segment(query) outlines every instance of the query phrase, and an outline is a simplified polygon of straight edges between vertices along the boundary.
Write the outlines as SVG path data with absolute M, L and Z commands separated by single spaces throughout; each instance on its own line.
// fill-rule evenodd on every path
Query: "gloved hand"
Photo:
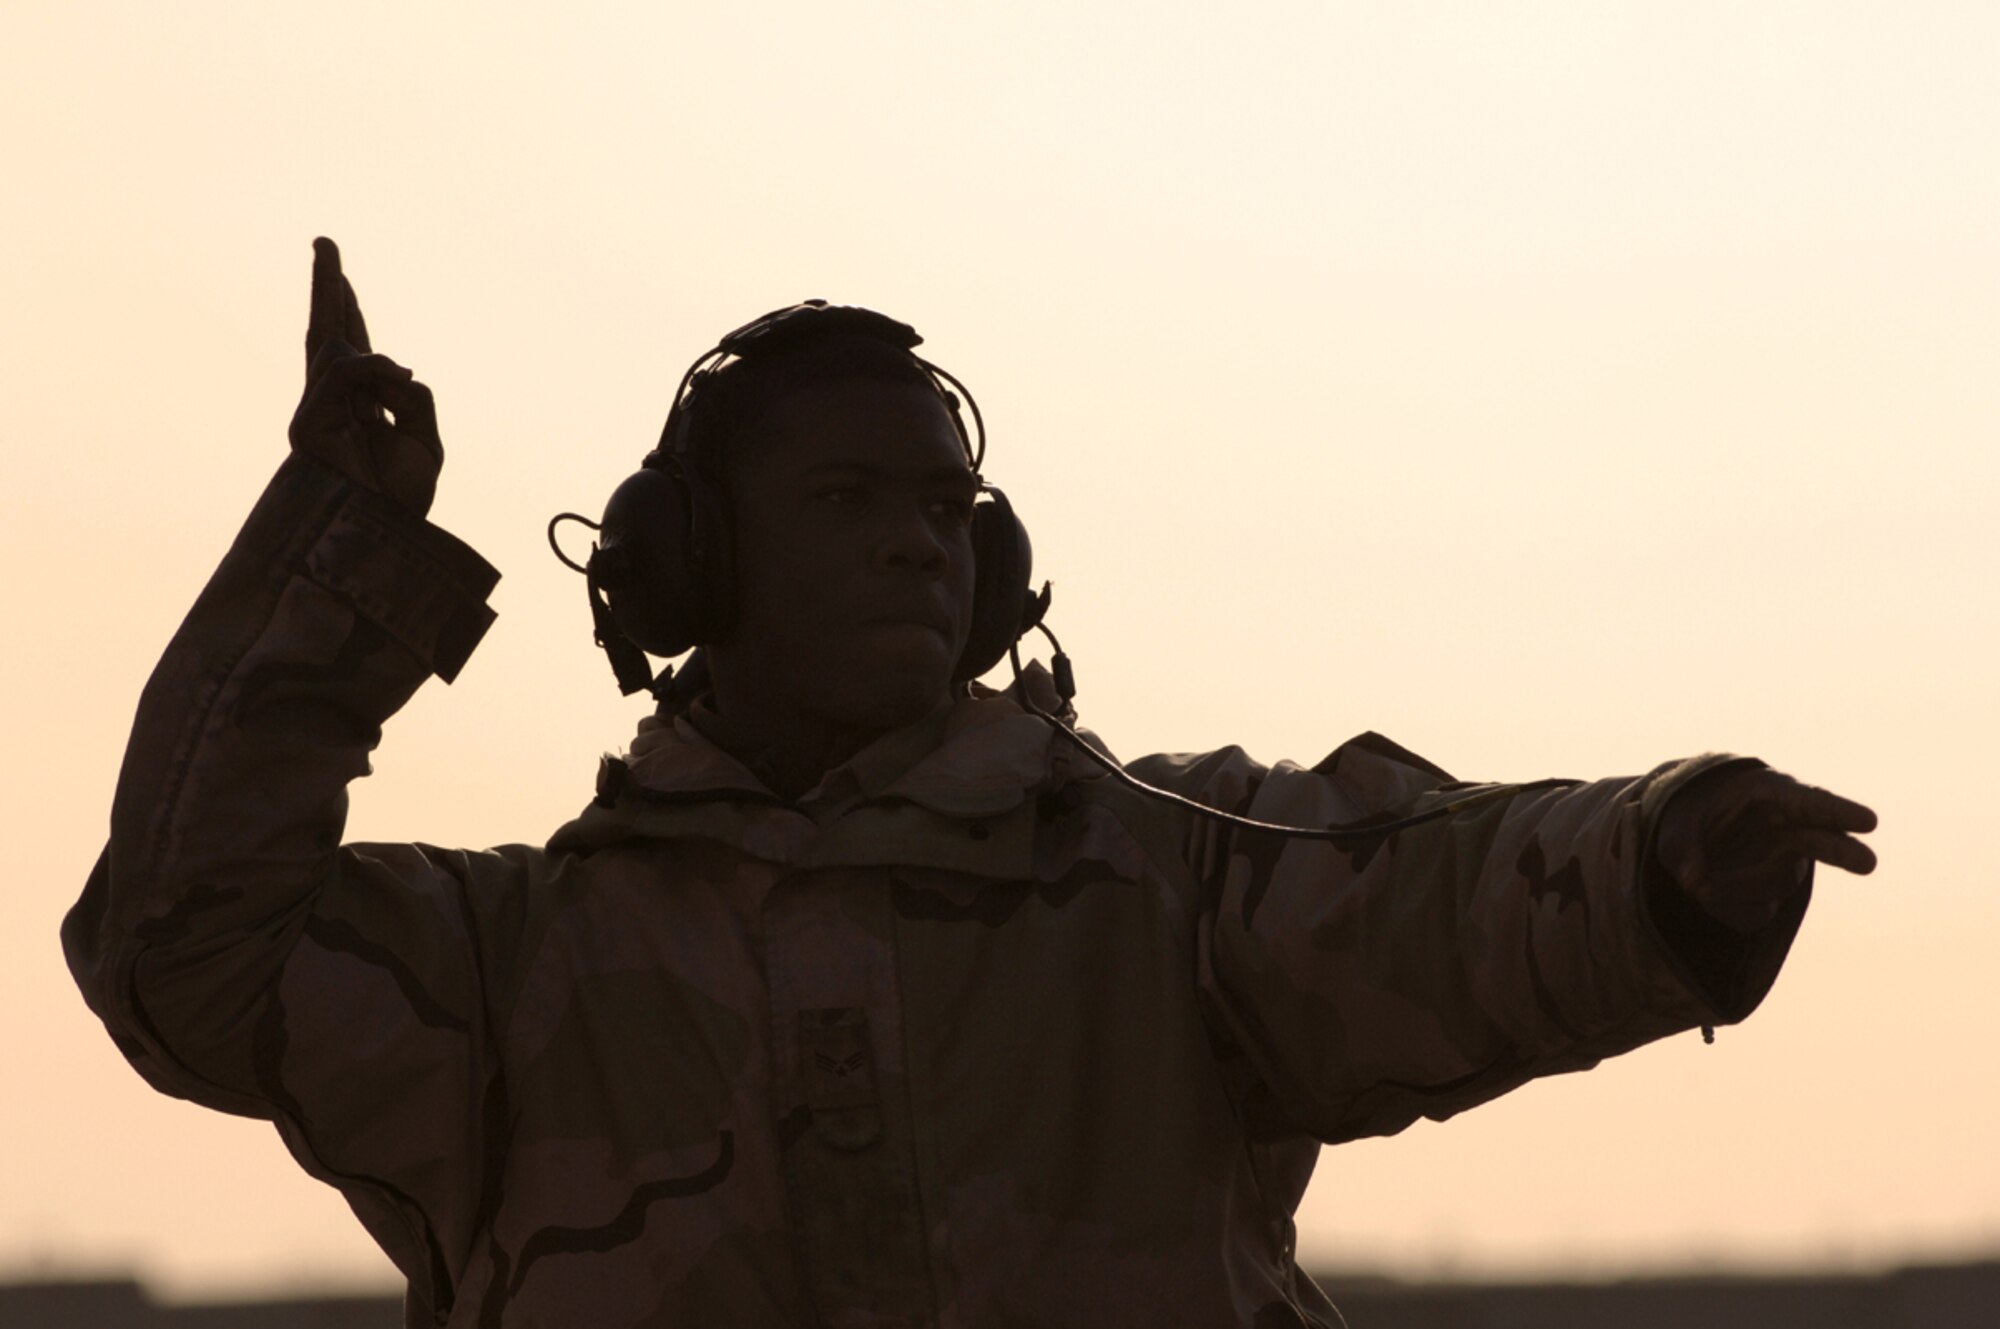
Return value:
M 1749 933 L 1774 921 L 1786 901 L 1805 886 L 1815 860 L 1865 875 L 1876 867 L 1876 854 L 1853 835 L 1874 830 L 1877 819 L 1872 809 L 1769 769 L 1735 766 L 1697 779 L 1671 799 L 1662 813 L 1656 844 L 1658 867 L 1710 917 L 1735 930 Z
M 443 457 L 431 391 L 388 357 L 373 353 L 355 293 L 341 269 L 339 250 L 325 237 L 315 239 L 310 313 L 306 339 L 307 373 L 305 391 L 288 430 L 292 446 L 340 470 L 357 483 L 386 496 L 420 517 L 429 511 Z

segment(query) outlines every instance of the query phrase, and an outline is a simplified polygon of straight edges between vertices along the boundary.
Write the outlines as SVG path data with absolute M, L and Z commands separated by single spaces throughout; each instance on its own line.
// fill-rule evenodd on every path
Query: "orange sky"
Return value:
M 1982 4 L 1389 5 L 1080 5 L 590 6 L 558 22 L 527 6 L 13 4 L 0 11 L 2 363 L 8 843 L 20 856 L 14 925 L 1 938 L 0 1273 L 133 1262 L 182 1290 L 387 1276 L 336 1196 L 296 1173 L 269 1130 L 155 1097 L 125 1068 L 66 982 L 54 933 L 101 843 L 125 727 L 150 665 L 279 456 L 299 379 L 311 235 L 340 239 L 378 344 L 435 386 L 449 457 L 435 516 L 503 568 L 498 624 L 456 687 L 429 686 L 393 725 L 349 833 L 474 844 L 540 838 L 587 800 L 596 758 L 636 722 L 590 642 L 580 587 L 541 544 L 551 511 L 594 507 L 651 443 L 679 370 L 726 328 L 807 294 L 872 305 L 915 323 L 986 409 L 992 473 L 1028 521 L 1089 720 L 1121 753 L 1225 744 L 1308 761 L 1371 727 L 1469 778 L 1616 774 L 1710 747 L 1744 750 L 1878 807 L 1883 870 L 1864 882 L 1829 872 L 1786 975 L 1758 1017 L 1706 1049 L 1689 1036 L 1399 1138 L 1328 1151 L 1301 1221 L 1307 1258 L 1465 1272 L 1921 1257 L 2000 1248 L 2000 1004 L 1991 995 L 2000 911 L 1986 877 L 1984 779 L 1994 745 L 2000 317 L 2000 16 Z

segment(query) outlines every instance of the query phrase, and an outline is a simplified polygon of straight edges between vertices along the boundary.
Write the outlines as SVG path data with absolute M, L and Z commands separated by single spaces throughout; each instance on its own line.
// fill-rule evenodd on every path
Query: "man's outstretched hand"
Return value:
M 1737 767 L 1697 780 L 1675 795 L 1664 810 L 1656 844 L 1659 867 L 1711 917 L 1738 931 L 1751 932 L 1774 921 L 1786 901 L 1804 885 L 1816 860 L 1860 875 L 1874 871 L 1875 853 L 1853 836 L 1873 830 L 1878 819 L 1870 808 L 1769 769 Z
M 431 392 L 408 371 L 385 356 L 373 354 L 355 292 L 343 273 L 336 244 L 323 237 L 315 240 L 310 313 L 306 339 L 307 374 L 305 391 L 289 430 L 292 446 L 333 466 L 361 485 L 385 495 L 420 517 L 429 512 L 443 458 Z

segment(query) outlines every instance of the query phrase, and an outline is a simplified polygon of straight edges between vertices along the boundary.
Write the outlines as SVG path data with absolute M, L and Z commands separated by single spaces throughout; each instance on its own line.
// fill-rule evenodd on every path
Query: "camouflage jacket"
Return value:
M 1647 880 L 1648 833 L 1666 796 L 1717 757 L 1502 799 L 1402 832 L 1338 846 L 1231 829 L 1127 790 L 1004 694 L 978 694 L 875 744 L 794 803 L 782 801 L 684 721 L 645 728 L 584 813 L 546 844 L 479 851 L 341 842 L 346 782 L 365 773 L 381 725 L 433 671 L 450 679 L 484 631 L 493 572 L 463 544 L 296 456 L 281 469 L 147 684 L 118 788 L 108 847 L 63 932 L 72 971 L 124 1054 L 161 1091 L 273 1121 L 306 1170 L 336 1186 L 409 1280 L 409 1323 L 460 1326 L 1299 1326 L 1337 1322 L 1295 1261 L 1293 1216 L 1322 1143 L 1392 1132 L 1679 1030 L 1744 1016 L 1773 979 L 1802 910 L 1753 939 L 1706 931 Z M 1363 734 L 1312 767 L 1258 765 L 1236 749 L 1132 762 L 1143 779 L 1211 804 L 1297 825 L 1392 815 L 1439 799 L 1444 773 L 1380 737 Z

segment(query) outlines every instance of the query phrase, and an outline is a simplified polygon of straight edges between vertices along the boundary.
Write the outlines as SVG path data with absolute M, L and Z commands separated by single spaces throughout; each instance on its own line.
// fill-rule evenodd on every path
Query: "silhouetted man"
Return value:
M 1067 701 L 1037 669 L 1000 694 L 965 681 L 1022 630 L 1026 547 L 981 484 L 955 401 L 888 319 L 810 310 L 689 376 L 653 469 L 664 515 L 626 531 L 635 551 L 591 566 L 606 641 L 698 631 L 713 685 L 666 695 L 582 815 L 542 846 L 477 851 L 340 842 L 347 781 L 364 773 L 380 728 L 431 672 L 453 678 L 485 629 L 493 570 L 425 517 L 442 457 L 428 391 L 371 347 L 333 245 L 320 241 L 294 447 L 145 689 L 118 790 L 108 848 L 63 933 L 73 972 L 125 1055 L 157 1088 L 228 1111 L 272 1118 L 304 1167 L 339 1188 L 409 1280 L 411 1325 L 1328 1326 L 1334 1313 L 1293 1261 L 1293 1216 L 1322 1143 L 1393 1132 L 1677 1031 L 1743 1018 L 1771 984 L 1805 908 L 1814 861 L 1869 872 L 1868 810 L 1739 758 L 1700 756 L 1635 779 L 1469 787 L 1375 734 L 1347 741 L 1312 768 L 1260 766 L 1238 750 L 1145 758 L 1128 769 L 1172 794 L 1273 824 L 1342 829 L 1316 840 L 1219 821 L 1126 784 L 1049 719 Z

